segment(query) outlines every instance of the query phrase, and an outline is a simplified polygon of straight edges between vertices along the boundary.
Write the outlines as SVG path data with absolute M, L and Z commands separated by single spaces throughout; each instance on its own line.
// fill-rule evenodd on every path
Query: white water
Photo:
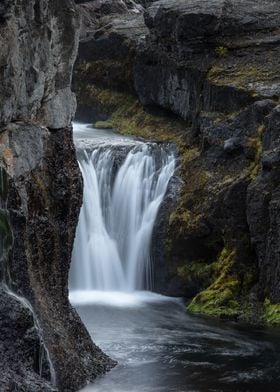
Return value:
M 12 297 L 22 304 L 23 306 L 24 307 L 30 311 L 32 315 L 34 323 L 34 326 L 37 332 L 38 336 L 40 340 L 39 365 L 39 375 L 41 376 L 42 374 L 42 370 L 44 357 L 47 361 L 49 366 L 50 376 L 50 381 L 51 383 L 55 388 L 56 384 L 56 375 L 52 361 L 47 347 L 44 342 L 43 333 L 38 319 L 34 311 L 32 306 L 28 300 L 27 299 L 16 294 L 12 291 L 4 283 L 3 287 L 8 295 Z
M 150 289 L 152 285 L 152 270 L 150 252 L 151 241 L 153 229 L 159 208 L 167 189 L 168 184 L 175 170 L 175 156 L 166 146 L 160 146 L 155 143 L 143 143 L 117 136 L 111 132 L 102 132 L 98 131 L 94 139 L 94 129 L 90 130 L 84 125 L 76 125 L 75 132 L 79 163 L 84 181 L 84 197 L 74 246 L 70 285 L 73 299 L 83 296 L 80 292 L 99 291 L 132 292 L 137 290 Z

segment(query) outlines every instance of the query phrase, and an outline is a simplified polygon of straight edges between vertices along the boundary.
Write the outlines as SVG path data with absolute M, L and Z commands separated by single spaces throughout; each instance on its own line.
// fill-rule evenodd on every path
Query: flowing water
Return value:
M 76 141 L 79 163 L 84 178 L 84 196 L 73 254 L 73 262 L 71 278 L 71 288 L 76 291 L 93 290 L 116 291 L 125 292 L 152 288 L 151 272 L 150 247 L 153 228 L 158 210 L 165 194 L 170 179 L 174 173 L 176 163 L 174 154 L 170 146 L 153 143 L 145 143 L 123 138 L 118 139 L 116 134 L 114 142 L 109 138 L 100 137 L 100 132 L 93 138 L 92 143 L 85 147 L 86 140 L 90 141 L 87 128 L 80 125 L 76 132 Z M 115 134 L 111 133 L 111 139 Z
M 144 143 L 120 136 L 109 131 L 100 131 L 91 129 L 85 125 L 75 124 L 75 140 L 79 162 L 84 177 L 84 199 L 74 248 L 70 282 L 70 297 L 94 340 L 105 352 L 118 361 L 117 367 L 83 390 L 89 392 L 244 392 L 280 391 L 280 332 L 249 328 L 245 326 L 203 320 L 187 315 L 182 300 L 164 297 L 143 290 L 152 286 L 152 272 L 149 252 L 153 227 L 159 207 L 175 169 L 175 158 L 171 146 Z

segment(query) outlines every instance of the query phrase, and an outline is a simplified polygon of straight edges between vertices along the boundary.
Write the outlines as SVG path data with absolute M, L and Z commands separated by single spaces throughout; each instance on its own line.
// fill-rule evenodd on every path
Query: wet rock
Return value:
M 247 203 L 247 212 L 250 229 L 251 237 L 256 249 L 258 262 L 260 273 L 260 287 L 259 294 L 267 296 L 275 303 L 280 303 L 280 297 L 279 274 L 280 273 L 279 248 L 279 215 L 280 195 L 279 190 L 280 162 L 279 157 L 280 149 L 280 111 L 278 105 L 267 118 L 267 129 L 264 135 L 263 144 L 262 165 L 263 169 L 257 178 L 250 184 Z
M 71 90 L 72 67 L 77 53 L 79 30 L 79 18 L 72 0 L 52 1 L 38 0 L 19 1 L 3 0 L 0 6 L 0 76 L 1 80 L 0 93 L 0 283 L 0 340 L 1 370 L 0 391 L 76 391 L 115 364 L 93 344 L 79 317 L 68 301 L 68 275 L 75 232 L 82 200 L 82 181 L 77 162 L 73 140 L 71 122 L 75 109 L 75 98 Z

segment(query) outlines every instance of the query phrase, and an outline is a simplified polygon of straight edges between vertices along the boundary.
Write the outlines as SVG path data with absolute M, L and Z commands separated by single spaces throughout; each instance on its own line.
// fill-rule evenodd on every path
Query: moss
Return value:
M 86 80 L 104 87 L 105 86 L 111 86 L 121 88 L 132 89 L 133 73 L 133 62 L 131 56 L 127 56 L 127 58 L 117 59 L 106 59 L 91 61 L 83 62 L 78 64 L 76 71 L 78 78 L 81 78 L 83 82 Z
M 278 77 L 277 70 L 278 69 L 270 68 L 264 62 L 263 64 L 252 64 L 245 66 L 236 65 L 228 69 L 222 65 L 215 65 L 210 69 L 208 73 L 207 78 L 210 82 L 216 85 L 230 85 L 238 87 L 243 88 L 251 83 L 259 82 L 265 80 L 270 80 Z M 253 92 L 254 96 L 257 96 L 256 92 Z
M 184 136 L 186 132 L 186 123 L 183 121 L 159 114 L 152 113 L 145 109 L 135 96 L 131 94 L 117 91 L 110 89 L 100 89 L 95 86 L 91 86 L 92 90 L 90 93 L 94 96 L 94 101 L 98 103 L 103 108 L 105 112 L 110 113 L 110 115 L 107 122 L 120 133 L 127 135 L 131 135 L 147 139 L 165 142 L 173 142 L 177 144 L 182 153 L 186 153 L 186 148 L 184 140 Z M 197 153 L 195 149 L 193 149 L 186 160 L 190 159 L 191 155 L 194 157 Z
M 211 272 L 211 264 L 208 264 L 202 261 L 197 260 L 192 262 L 191 262 L 177 268 L 177 272 L 178 276 L 179 276 L 186 281 L 201 280 L 203 281 L 209 279 Z
M 237 317 L 241 312 L 241 307 L 237 299 L 240 287 L 240 283 L 236 274 L 232 273 L 231 269 L 235 261 L 236 251 L 224 248 L 220 255 L 220 256 L 216 262 L 212 264 L 211 268 L 215 278 L 214 282 L 208 288 L 197 295 L 188 306 L 189 311 L 196 314 L 202 314 L 211 316 L 228 317 Z
M 262 142 L 261 137 L 264 131 L 263 127 L 259 127 L 258 134 L 259 132 L 259 136 L 254 138 L 249 138 L 247 144 L 247 148 L 252 151 L 253 159 L 253 161 L 249 168 L 249 172 L 250 174 L 249 176 L 251 180 L 254 180 L 257 176 L 259 172 L 261 165 L 261 157 L 263 149 L 263 145 Z
M 94 125 L 93 124 L 94 128 L 99 129 L 112 129 L 114 128 L 113 124 L 111 120 L 106 120 L 108 121 L 97 121 Z
M 280 324 L 280 304 L 274 304 L 268 299 L 266 299 L 264 303 L 264 310 L 263 321 L 264 321 L 268 324 L 275 325 Z
M 256 279 L 256 272 L 253 265 L 250 262 L 250 249 L 245 250 L 245 240 L 240 239 L 244 245 L 241 251 L 243 255 L 247 257 L 245 265 L 240 259 L 237 249 L 224 248 L 216 261 L 209 265 L 199 265 L 198 270 L 201 278 L 207 278 L 212 281 L 209 287 L 199 293 L 191 302 L 188 306 L 188 310 L 192 313 L 229 319 L 242 319 L 248 321 L 251 319 L 253 312 L 253 305 L 248 300 L 244 300 L 247 296 Z
M 220 57 L 225 57 L 228 53 L 228 48 L 221 46 L 217 47 L 216 46 L 215 51 L 216 55 Z

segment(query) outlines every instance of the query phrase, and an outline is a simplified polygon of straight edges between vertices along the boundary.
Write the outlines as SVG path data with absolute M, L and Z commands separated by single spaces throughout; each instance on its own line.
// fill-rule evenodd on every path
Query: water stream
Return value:
M 271 392 L 280 392 L 280 333 L 233 324 L 215 322 L 192 317 L 186 314 L 182 300 L 164 297 L 147 291 L 152 285 L 152 264 L 150 258 L 151 235 L 159 207 L 175 169 L 175 158 L 171 146 L 140 142 L 130 138 L 125 138 L 110 131 L 99 131 L 80 124 L 75 124 L 75 141 L 78 158 L 84 180 L 84 201 L 74 248 L 70 282 L 70 297 L 94 340 L 105 352 L 118 361 L 117 367 L 91 385 L 85 388 L 85 392 L 262 392 L 266 389 Z
M 94 290 L 129 292 L 152 288 L 152 281 L 150 253 L 150 247 L 153 229 L 158 210 L 165 194 L 170 179 L 174 173 L 176 162 L 171 146 L 140 142 L 132 139 L 119 138 L 111 132 L 111 137 L 104 141 L 104 134 L 100 139 L 100 130 L 95 137 L 89 138 L 88 129 L 80 124 L 76 131 L 76 144 L 78 151 L 78 158 L 84 181 L 84 198 L 74 248 L 70 288 L 74 291 L 90 291 Z M 93 143 L 85 146 L 86 141 Z

